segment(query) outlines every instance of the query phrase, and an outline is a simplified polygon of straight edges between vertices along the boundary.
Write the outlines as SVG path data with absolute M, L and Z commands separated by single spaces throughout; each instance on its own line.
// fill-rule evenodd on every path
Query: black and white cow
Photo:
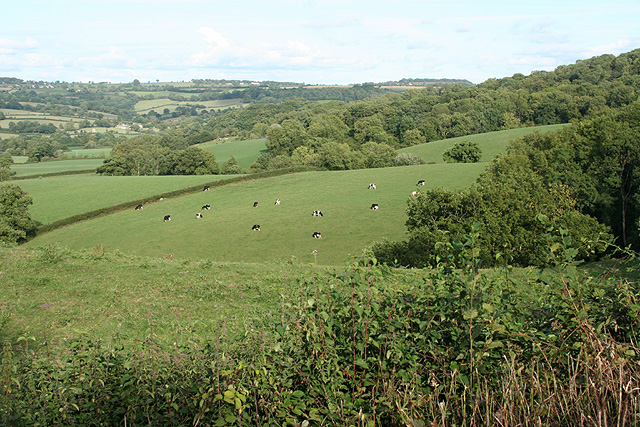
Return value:
M 316 210 L 317 211 L 313 211 L 313 216 L 316 217 L 322 217 L 323 215 L 322 211 Z
M 257 201 L 253 203 L 253 207 L 258 207 L 258 202 Z
M 143 209 L 143 205 L 142 204 L 138 204 L 137 206 L 136 204 L 135 210 L 141 210 Z
M 164 222 L 170 221 L 171 219 L 170 215 L 165 215 L 164 218 Z
M 208 204 L 202 206 L 202 210 L 210 210 L 211 208 L 212 207 Z
M 200 219 L 202 218 L 202 214 L 200 213 L 196 213 L 196 219 Z
M 420 186 L 424 186 L 425 185 L 425 181 L 423 180 L 419 180 L 416 185 Z
M 203 189 L 203 191 L 208 191 L 210 190 L 210 186 L 206 185 L 205 185 Z
M 379 205 L 374 203 L 374 204 L 371 205 L 370 209 L 373 210 L 377 210 L 379 209 Z
M 256 224 L 254 226 L 253 224 L 252 230 L 255 231 L 261 231 L 260 229 L 260 225 Z
M 320 239 L 322 237 L 320 232 L 314 232 L 312 235 L 313 239 L 314 238 Z
M 374 183 L 370 183 L 368 189 L 376 189 L 376 184 Z
M 276 205 L 280 205 L 280 199 L 276 199 L 275 204 Z

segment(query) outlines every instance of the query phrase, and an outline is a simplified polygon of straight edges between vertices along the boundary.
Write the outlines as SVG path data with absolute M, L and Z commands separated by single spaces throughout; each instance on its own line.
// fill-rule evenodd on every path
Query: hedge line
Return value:
M 30 231 L 28 240 L 61 227 L 67 226 L 78 222 L 95 218 L 122 211 L 130 208 L 135 205 L 148 203 L 156 201 L 160 198 L 164 199 L 186 195 L 202 191 L 203 186 L 206 185 L 212 188 L 249 180 L 267 178 L 293 173 L 313 171 L 318 169 L 307 167 L 295 167 L 239 176 L 227 179 L 214 181 L 158 194 L 135 200 L 125 202 L 91 211 L 61 219 L 48 224 L 43 225 Z
M 12 176 L 12 180 L 22 180 L 38 178 L 46 177 L 61 176 L 67 175 L 84 174 L 95 173 L 96 169 L 86 169 L 88 170 L 65 171 L 46 173 L 31 175 L 16 177 L 18 176 Z

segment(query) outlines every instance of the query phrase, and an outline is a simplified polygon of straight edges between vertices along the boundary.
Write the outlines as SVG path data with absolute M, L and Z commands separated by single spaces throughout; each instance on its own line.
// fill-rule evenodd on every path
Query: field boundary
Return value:
M 97 169 L 87 169 L 85 170 L 66 171 L 54 172 L 44 173 L 31 175 L 21 176 L 12 176 L 12 180 L 21 180 L 49 177 L 70 175 L 95 173 Z
M 103 208 L 75 215 L 36 227 L 28 233 L 27 241 L 46 233 L 79 222 L 100 217 L 130 209 L 136 205 L 155 202 L 162 198 L 165 199 L 187 195 L 202 191 L 204 186 L 208 186 L 212 188 L 251 180 L 269 178 L 294 173 L 317 171 L 319 168 L 305 167 L 295 167 L 238 176 L 227 179 L 218 180 L 187 187 L 180 189 L 153 195 L 138 199 L 120 203 Z

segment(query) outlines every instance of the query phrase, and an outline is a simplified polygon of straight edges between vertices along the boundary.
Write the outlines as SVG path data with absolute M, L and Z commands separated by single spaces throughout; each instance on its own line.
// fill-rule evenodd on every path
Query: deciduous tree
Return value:
M 25 193 L 18 185 L 12 184 L 0 185 L 0 241 L 7 243 L 15 243 L 25 239 L 28 231 L 34 227 L 35 225 L 29 213 L 28 208 L 32 203 L 32 198 Z

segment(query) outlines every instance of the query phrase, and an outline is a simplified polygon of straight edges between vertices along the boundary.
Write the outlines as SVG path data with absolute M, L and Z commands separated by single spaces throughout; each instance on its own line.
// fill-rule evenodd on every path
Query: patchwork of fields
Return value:
M 207 192 L 200 192 L 150 203 L 138 211 L 131 209 L 64 227 L 36 237 L 24 246 L 33 247 L 57 243 L 75 249 L 101 247 L 120 250 L 137 255 L 156 257 L 163 256 L 220 261 L 255 262 L 292 260 L 329 265 L 341 265 L 360 255 L 365 247 L 383 239 L 400 240 L 404 239 L 407 201 L 418 180 L 426 180 L 426 188 L 465 188 L 474 182 L 492 158 L 506 147 L 509 141 L 534 129 L 515 129 L 487 134 L 434 142 L 401 150 L 417 154 L 429 163 L 415 166 L 347 171 L 323 171 L 298 173 L 263 179 L 253 179 L 213 188 Z M 35 200 L 31 210 L 33 218 L 42 225 L 87 212 L 229 177 L 223 176 L 104 177 L 89 174 L 22 180 L 19 185 Z M 248 167 L 266 147 L 263 140 L 202 143 L 201 148 L 215 152 L 219 163 L 234 154 L 242 167 Z M 473 164 L 447 164 L 442 161 L 442 152 L 460 140 L 477 142 L 483 153 L 482 163 Z M 42 173 L 47 163 L 35 165 L 13 165 L 18 174 L 35 174 L 33 167 Z M 101 163 L 100 159 L 70 160 L 67 167 L 95 162 L 94 169 Z M 66 167 L 64 162 L 50 162 L 53 168 Z M 542 131 L 557 129 L 560 125 L 535 128 Z M 324 217 L 312 217 L 314 210 L 322 210 Z M 377 190 L 367 190 L 369 183 L 377 183 Z M 322 239 L 313 239 L 313 232 L 321 232 Z M 252 225 L 260 225 L 262 231 L 252 231 Z M 164 215 L 171 215 L 172 221 L 163 222 Z M 204 204 L 211 204 L 211 210 L 201 210 Z M 373 203 L 380 205 L 378 210 L 369 209 Z M 196 212 L 201 212 L 204 218 L 196 219 Z M 274 205 L 275 199 L 281 199 L 281 206 Z

